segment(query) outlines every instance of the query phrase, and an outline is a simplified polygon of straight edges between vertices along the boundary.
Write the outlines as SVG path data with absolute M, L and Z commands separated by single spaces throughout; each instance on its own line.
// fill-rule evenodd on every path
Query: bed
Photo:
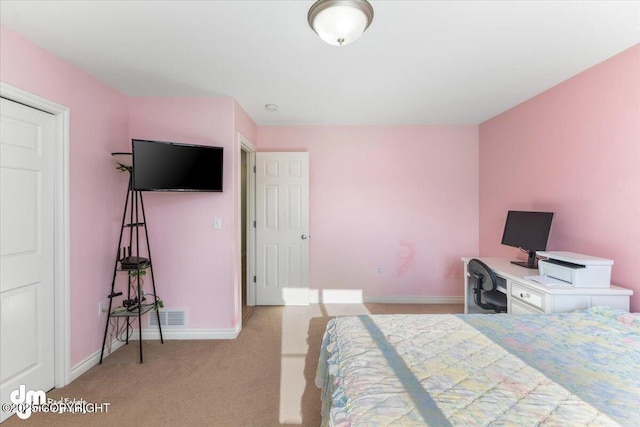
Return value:
M 337 317 L 328 323 L 323 339 L 315 382 L 322 390 L 323 425 L 336 427 L 397 425 L 470 426 L 503 425 L 609 425 L 640 426 L 640 315 L 602 307 L 593 307 L 576 313 L 537 315 L 478 314 L 458 315 L 380 315 Z

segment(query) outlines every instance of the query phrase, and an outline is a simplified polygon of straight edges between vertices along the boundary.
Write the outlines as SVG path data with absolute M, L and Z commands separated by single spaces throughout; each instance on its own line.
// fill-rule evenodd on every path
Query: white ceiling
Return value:
M 0 0 L 0 23 L 130 96 L 200 96 L 223 95 L 235 97 L 258 125 L 373 125 L 478 124 L 640 42 L 640 1 L 370 1 L 376 14 L 369 30 L 357 41 L 347 47 L 328 46 L 308 27 L 306 13 L 314 1 L 23 1 Z M 264 110 L 268 102 L 281 106 L 275 114 Z

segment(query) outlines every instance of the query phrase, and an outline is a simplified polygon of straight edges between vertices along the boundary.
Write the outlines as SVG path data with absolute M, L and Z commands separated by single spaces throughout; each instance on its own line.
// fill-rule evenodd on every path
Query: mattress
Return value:
M 325 332 L 315 382 L 322 390 L 323 425 L 337 426 L 426 425 L 440 426 L 533 425 L 565 426 L 570 425 L 609 425 L 640 426 L 640 314 L 633 314 L 604 307 L 595 307 L 574 313 L 539 315 L 476 314 L 462 315 L 381 315 L 338 317 L 330 321 Z

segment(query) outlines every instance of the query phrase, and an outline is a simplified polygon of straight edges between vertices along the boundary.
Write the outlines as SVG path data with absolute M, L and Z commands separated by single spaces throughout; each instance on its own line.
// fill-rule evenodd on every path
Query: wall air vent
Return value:
M 186 324 L 186 310 L 159 310 L 160 323 L 163 328 L 185 328 Z M 148 320 L 148 327 L 158 327 L 158 321 L 157 317 L 153 311 L 149 313 Z

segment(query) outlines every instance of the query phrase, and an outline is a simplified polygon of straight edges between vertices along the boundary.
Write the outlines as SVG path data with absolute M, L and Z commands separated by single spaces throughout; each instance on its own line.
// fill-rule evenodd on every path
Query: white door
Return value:
M 0 282 L 0 403 L 10 403 L 9 394 L 24 384 L 27 390 L 49 390 L 54 387 L 54 218 L 54 183 L 53 170 L 54 116 L 50 114 L 4 99 L 0 99 Z M 5 420 L 10 414 L 2 411 L 0 419 Z
M 256 156 L 256 274 L 256 305 L 309 305 L 309 153 L 297 152 L 258 152 Z

